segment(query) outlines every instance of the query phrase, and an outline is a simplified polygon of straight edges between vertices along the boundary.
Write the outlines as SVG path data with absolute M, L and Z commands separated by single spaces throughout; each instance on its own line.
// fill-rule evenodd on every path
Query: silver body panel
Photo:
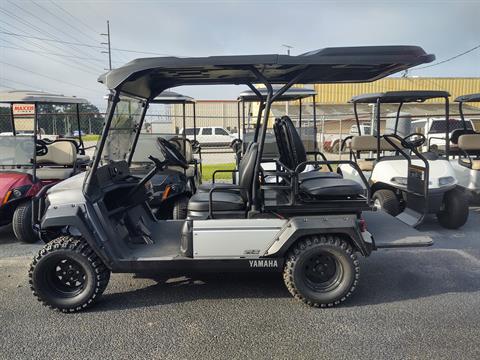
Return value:
M 217 220 L 195 220 L 193 223 L 193 256 L 198 259 L 205 258 L 257 258 L 266 253 L 268 249 L 276 240 L 276 236 L 287 223 L 287 220 L 277 219 L 231 219 Z

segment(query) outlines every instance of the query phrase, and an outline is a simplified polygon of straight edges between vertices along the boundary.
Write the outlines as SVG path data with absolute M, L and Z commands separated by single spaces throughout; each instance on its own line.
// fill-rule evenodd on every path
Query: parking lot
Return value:
M 440 228 L 433 219 L 420 228 L 434 237 L 435 247 L 418 250 L 383 250 L 362 261 L 361 282 L 353 297 L 341 307 L 321 310 L 307 307 L 293 299 L 285 288 L 280 275 L 214 275 L 172 279 L 138 279 L 131 275 L 114 274 L 101 302 L 87 312 L 66 315 L 54 312 L 40 305 L 30 293 L 27 277 L 28 263 L 42 244 L 28 245 L 16 243 L 10 229 L 4 227 L 0 233 L 0 359 L 41 358 L 63 359 L 86 358 L 160 358 L 164 359 L 197 358 L 384 358 L 476 359 L 480 358 L 480 234 L 480 207 L 472 207 L 468 224 L 460 231 L 448 231 Z

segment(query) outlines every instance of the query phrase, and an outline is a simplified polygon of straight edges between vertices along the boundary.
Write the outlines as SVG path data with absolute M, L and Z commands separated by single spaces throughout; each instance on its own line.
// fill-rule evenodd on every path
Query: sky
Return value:
M 118 67 L 134 58 L 156 56 L 200 56 L 246 54 L 268 54 L 287 53 L 284 44 L 292 46 L 291 54 L 295 55 L 316 49 L 334 46 L 389 45 L 420 45 L 429 53 L 435 54 L 439 62 L 480 45 L 480 0 L 460 1 L 289 1 L 276 0 L 210 1 L 86 1 L 46 0 L 38 1 L 0 0 L 0 89 L 33 89 L 83 97 L 101 108 L 105 109 L 106 88 L 95 80 L 108 66 L 108 59 L 100 43 L 105 42 L 106 20 L 110 21 L 113 67 Z M 425 69 L 409 71 L 409 76 L 460 77 L 480 77 L 480 48 L 454 60 Z M 175 90 L 199 99 L 234 99 L 244 88 L 232 86 L 179 87 Z

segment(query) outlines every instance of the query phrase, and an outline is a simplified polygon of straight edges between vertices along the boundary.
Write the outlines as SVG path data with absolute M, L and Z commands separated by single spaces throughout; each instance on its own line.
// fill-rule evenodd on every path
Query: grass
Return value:
M 96 134 L 91 134 L 87 135 L 82 135 L 82 140 L 85 141 L 98 141 L 100 137 L 100 135 Z
M 235 168 L 235 163 L 226 163 L 224 164 L 208 164 L 210 165 L 203 164 L 202 167 L 202 180 L 207 182 L 211 182 L 213 173 L 216 170 L 234 170 Z M 215 176 L 215 180 L 231 180 L 232 178 L 232 174 L 227 172 L 220 172 L 222 173 L 217 173 Z

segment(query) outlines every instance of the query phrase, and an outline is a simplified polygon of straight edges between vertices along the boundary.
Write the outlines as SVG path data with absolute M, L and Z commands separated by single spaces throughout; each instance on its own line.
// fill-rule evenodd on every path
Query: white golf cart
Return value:
M 462 122 L 462 129 L 455 130 L 450 140 L 454 144 L 450 148 L 450 154 L 452 158 L 450 162 L 454 170 L 456 178 L 460 187 L 476 195 L 480 195 L 480 133 L 473 129 L 471 122 L 465 118 L 463 107 L 464 103 L 476 102 L 480 104 L 480 93 L 465 95 L 458 97 L 455 101 L 459 103 L 459 110 Z
M 376 104 L 376 136 L 355 136 L 351 138 L 350 147 L 350 158 L 357 163 L 365 176 L 369 179 L 374 205 L 413 227 L 420 225 L 428 214 L 436 214 L 439 222 L 443 227 L 456 229 L 464 225 L 467 220 L 469 211 L 467 198 L 461 190 L 457 188 L 457 182 L 453 168 L 445 154 L 449 153 L 449 93 L 441 91 L 395 91 L 391 92 L 358 95 L 352 98 L 357 124 L 360 124 L 356 104 L 363 103 Z M 442 97 L 445 101 L 445 117 L 446 121 L 444 141 L 444 152 L 424 152 L 420 150 L 427 140 L 425 134 L 412 132 L 403 138 L 398 133 L 399 121 L 406 119 L 399 116 L 403 103 L 421 102 Z M 393 133 L 381 135 L 381 104 L 393 104 L 399 104 Z M 340 171 L 345 178 L 358 179 L 358 174 L 355 169 L 340 164 Z

